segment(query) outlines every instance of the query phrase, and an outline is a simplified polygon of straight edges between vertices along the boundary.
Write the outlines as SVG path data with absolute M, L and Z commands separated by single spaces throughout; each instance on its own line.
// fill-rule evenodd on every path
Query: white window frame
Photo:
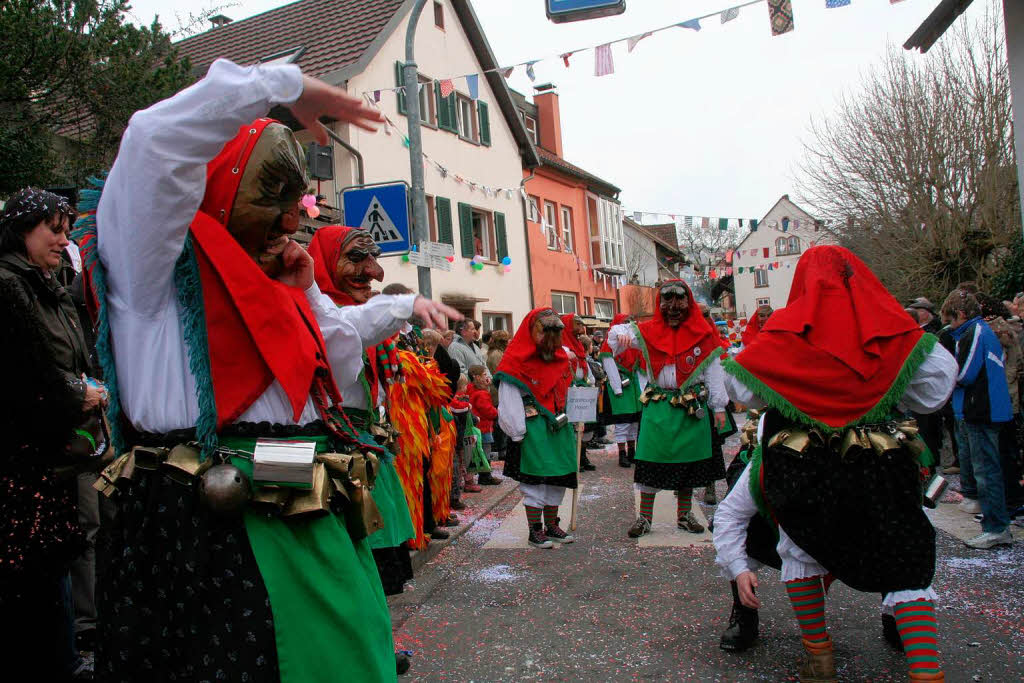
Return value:
M 757 268 L 754 272 L 754 288 L 763 288 L 769 286 L 767 272 L 767 268 Z
M 554 202 L 544 200 L 543 222 L 543 226 L 547 242 L 547 248 L 550 250 L 558 250 L 558 228 L 557 217 L 558 213 L 557 206 Z
M 479 143 L 479 135 L 475 102 L 462 94 L 456 93 L 457 126 L 459 133 L 459 137 L 470 142 Z
M 594 309 L 595 317 L 602 320 L 610 320 L 614 318 L 615 312 L 615 306 L 613 300 L 594 298 Z M 606 309 L 602 312 L 602 308 Z
M 512 317 L 511 313 L 503 312 L 486 312 L 481 313 L 482 317 L 483 331 L 503 330 L 512 333 L 515 331 L 512 327 Z M 501 321 L 501 326 L 495 325 L 495 321 Z
M 474 221 L 474 252 L 477 252 L 475 243 L 476 235 L 476 231 L 475 218 L 480 217 L 484 223 L 482 237 L 481 241 L 484 248 L 477 255 L 482 256 L 485 261 L 493 263 L 496 262 L 496 238 L 492 213 L 488 211 L 478 209 L 473 206 L 472 213 Z
M 540 200 L 538 196 L 528 195 L 527 204 L 527 220 L 530 222 L 541 223 L 540 210 Z
M 573 238 L 572 231 L 573 227 L 572 214 L 572 209 L 568 206 L 561 206 L 560 210 L 561 218 L 561 232 L 564 251 L 567 253 L 573 253 Z
M 434 89 L 434 81 L 426 76 L 418 73 L 417 76 L 418 83 L 419 111 L 422 124 L 435 128 L 437 127 L 436 108 Z
M 522 116 L 523 120 L 528 136 L 535 145 L 539 144 L 538 128 L 538 124 L 536 119 L 524 113 Z
M 577 294 L 570 292 L 561 292 L 551 291 L 552 303 L 552 308 L 560 315 L 568 314 L 570 313 L 574 314 L 578 313 L 578 309 Z M 571 303 L 571 306 L 567 305 Z
M 594 266 L 599 269 L 616 273 L 625 273 L 624 244 L 621 205 L 605 197 L 587 193 L 587 203 L 588 232 L 590 236 Z M 598 224 L 595 232 L 593 222 L 594 218 L 590 210 L 591 202 L 595 203 Z
M 756 305 L 758 309 L 762 306 L 770 306 L 770 298 L 756 298 Z
M 784 237 L 777 237 L 775 244 L 776 255 L 778 256 L 789 255 L 789 243 L 788 238 Z
M 799 237 L 795 235 L 791 235 L 787 240 L 787 254 L 791 255 L 800 254 L 801 252 L 801 245 Z

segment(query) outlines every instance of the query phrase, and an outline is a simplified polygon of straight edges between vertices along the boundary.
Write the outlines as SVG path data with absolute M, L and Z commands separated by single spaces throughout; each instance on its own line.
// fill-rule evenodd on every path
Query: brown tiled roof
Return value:
M 181 55 L 189 57 L 198 72 L 204 73 L 214 60 L 223 57 L 241 64 L 252 64 L 282 51 L 301 47 L 305 49 L 297 62 L 306 74 L 317 77 L 324 76 L 356 62 L 401 6 L 404 0 L 299 0 L 292 3 L 186 38 L 176 44 Z
M 673 249 L 678 250 L 678 242 L 677 231 L 675 223 L 666 223 L 664 224 L 640 225 L 641 229 L 647 232 Z
M 568 174 L 573 175 L 587 182 L 595 185 L 611 194 L 616 194 L 621 190 L 609 182 L 602 179 L 569 162 L 550 151 L 537 145 L 536 149 L 541 161 L 542 165 L 553 167 Z

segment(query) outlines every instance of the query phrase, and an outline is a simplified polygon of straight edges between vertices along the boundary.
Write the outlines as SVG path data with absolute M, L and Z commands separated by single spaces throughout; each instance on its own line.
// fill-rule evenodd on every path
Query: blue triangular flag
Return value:
M 526 63 L 526 72 L 531 82 L 535 81 L 536 77 L 534 69 L 534 64 L 540 60 L 535 60 Z
M 696 31 L 700 31 L 701 27 L 698 19 L 693 19 L 677 24 L 679 27 L 691 29 Z
M 467 86 L 471 99 L 475 100 L 479 98 L 479 78 L 478 74 L 471 74 L 466 76 L 467 82 Z

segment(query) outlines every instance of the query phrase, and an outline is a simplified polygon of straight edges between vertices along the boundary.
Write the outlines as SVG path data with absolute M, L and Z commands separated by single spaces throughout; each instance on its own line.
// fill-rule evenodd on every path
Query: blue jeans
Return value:
M 957 438 L 959 443 L 962 490 L 964 496 L 968 498 L 976 497 L 983 513 L 982 530 L 986 532 L 1001 533 L 1006 530 L 1010 522 L 1006 507 L 999 446 L 999 435 L 1002 425 L 973 423 L 957 420 Z

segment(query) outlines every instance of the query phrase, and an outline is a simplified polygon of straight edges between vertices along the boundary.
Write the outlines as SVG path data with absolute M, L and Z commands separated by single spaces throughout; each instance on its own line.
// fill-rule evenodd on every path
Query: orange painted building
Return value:
M 551 85 L 538 87 L 532 103 L 513 90 L 513 98 L 537 149 L 542 164 L 531 171 L 525 170 L 527 201 L 527 247 L 530 260 L 531 288 L 534 306 L 550 305 L 560 313 L 577 313 L 586 318 L 589 326 L 602 326 L 621 310 L 617 284 L 625 273 L 622 214 L 618 198 L 619 188 L 565 160 L 562 155 L 562 141 L 558 94 Z

